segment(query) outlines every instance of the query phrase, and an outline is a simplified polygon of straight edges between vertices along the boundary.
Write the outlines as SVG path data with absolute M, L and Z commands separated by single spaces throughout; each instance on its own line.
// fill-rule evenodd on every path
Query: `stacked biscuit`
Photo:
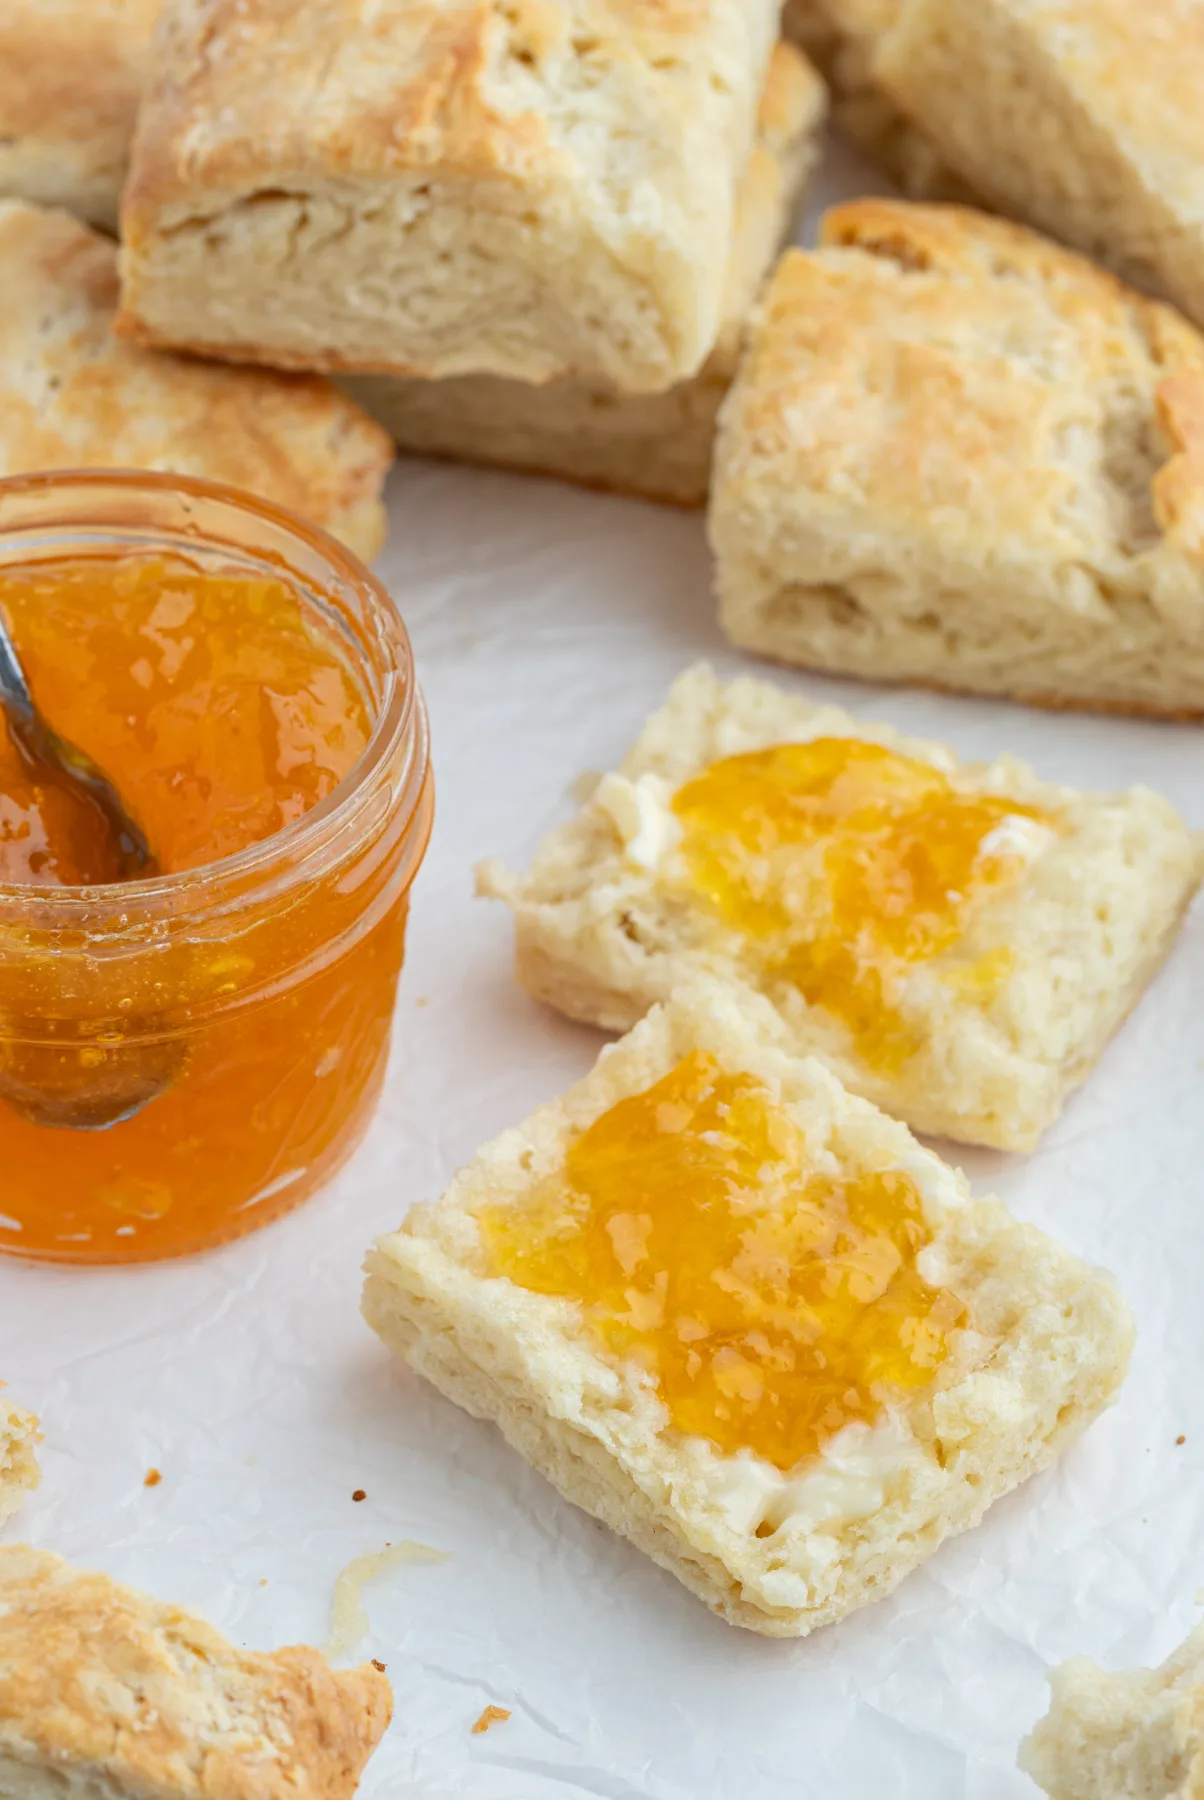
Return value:
M 709 509 L 721 619 L 734 643 L 803 667 L 1035 702 L 1204 716 L 1204 130 L 1195 123 L 1204 23 L 1195 0 L 787 0 L 785 31 L 824 72 L 838 125 L 915 203 L 861 200 L 828 214 L 816 249 L 788 251 L 770 275 L 813 153 L 825 87 L 801 50 L 779 41 L 780 0 L 19 0 L 0 25 L 0 256 L 10 273 L 10 307 L 0 328 L 4 471 L 95 461 L 180 470 L 233 480 L 306 513 L 369 554 L 381 539 L 380 489 L 393 442 Z M 1006 759 L 963 766 L 946 747 L 907 739 L 767 685 L 689 671 L 621 765 L 519 877 L 487 864 L 479 883 L 514 909 L 520 981 L 577 1019 L 625 1034 L 591 1076 L 487 1148 L 435 1206 L 420 1209 L 371 1253 L 366 1316 L 387 1343 L 467 1410 L 489 1419 L 569 1497 L 627 1536 L 720 1615 L 771 1636 L 799 1636 L 890 1590 L 949 1534 L 1046 1463 L 1113 1398 L 1125 1374 L 1132 1326 L 1111 1278 L 974 1198 L 910 1130 L 1027 1152 L 1089 1072 L 1171 948 L 1204 869 L 1200 844 L 1158 795 L 1084 795 Z M 904 1391 L 870 1379 L 862 1406 L 802 1460 L 722 1443 L 733 1418 L 754 1416 L 799 1341 L 798 1216 L 868 1193 L 910 1206 L 905 1229 L 869 1235 L 886 1315 L 901 1295 L 924 1295 L 925 1378 Z M 132 1643 L 157 1668 L 201 1628 L 37 1558 L 0 1569 L 0 1789 L 49 1793 L 66 1753 L 78 1792 L 191 1792 L 154 1768 L 63 1745 L 23 1686 L 45 1633 L 98 1608 L 113 1625 L 94 1651 L 106 1676 Z M 1196 1756 L 1196 1655 L 1150 1677 L 1059 1676 L 1054 1712 L 1024 1753 L 1052 1794 L 1166 1794 Z M 711 1285 L 751 1293 L 778 1331 L 720 1340 L 702 1305 L 677 1304 L 683 1261 L 671 1242 L 653 1279 L 652 1171 L 742 1162 L 737 1117 L 753 1116 L 770 1145 L 739 1203 L 758 1221 Z M 256 1725 L 249 1755 L 277 1737 L 271 1708 L 296 1677 L 315 1792 L 351 1792 L 385 1703 L 371 1683 L 336 1692 L 322 1670 L 253 1668 L 211 1640 L 211 1702 L 247 1694 Z M 600 1250 L 629 1285 L 602 1318 L 547 1254 L 538 1280 L 498 1247 L 550 1216 L 553 1247 L 588 1222 L 585 1191 L 572 1186 L 582 1144 L 619 1163 L 631 1207 L 610 1214 Z M 659 1330 L 715 1388 L 714 1430 L 683 1428 L 657 1372 Z M 0 1512 L 32 1478 L 33 1421 L 0 1413 Z M 50 204 L 112 228 L 118 251 Z M 157 1718 L 199 1700 L 164 1690 Z M 63 55 L 64 34 L 86 33 L 87 56 Z

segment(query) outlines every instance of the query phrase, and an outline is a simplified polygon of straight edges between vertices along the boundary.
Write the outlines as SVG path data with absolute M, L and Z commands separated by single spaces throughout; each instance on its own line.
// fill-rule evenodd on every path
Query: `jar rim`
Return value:
M 97 933 L 97 911 L 121 914 L 120 934 L 159 915 L 179 913 L 181 900 L 219 907 L 223 891 L 244 895 L 275 869 L 319 852 L 353 821 L 375 776 L 404 739 L 409 747 L 402 800 L 411 814 L 419 808 L 430 771 L 426 712 L 416 676 L 412 644 L 401 613 L 387 589 L 352 551 L 327 531 L 277 503 L 206 478 L 137 470 L 80 468 L 0 477 L 0 514 L 8 503 L 103 492 L 138 497 L 180 498 L 223 509 L 279 534 L 317 559 L 332 579 L 360 597 L 392 661 L 367 743 L 351 769 L 320 802 L 276 832 L 232 854 L 194 868 L 130 882 L 83 886 L 0 883 L 0 906 L 38 915 L 38 924 L 53 929 L 78 927 Z M 63 532 L 63 560 L 70 554 L 70 534 L 104 526 L 83 505 L 40 521 L 46 530 Z M 198 550 L 237 549 L 209 530 L 191 532 Z M 0 520 L 0 545 L 12 539 L 23 527 Z M 281 558 L 281 573 L 305 587 L 305 578 Z M 164 551 L 184 548 L 184 539 L 173 544 L 166 527 L 160 527 Z M 147 553 L 154 554 L 154 523 L 149 530 Z

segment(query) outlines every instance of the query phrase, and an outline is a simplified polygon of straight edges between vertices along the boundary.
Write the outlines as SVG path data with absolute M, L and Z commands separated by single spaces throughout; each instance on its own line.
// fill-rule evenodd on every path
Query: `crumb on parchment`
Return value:
M 163 1477 L 159 1469 L 152 1467 L 145 1473 L 143 1485 L 147 1488 L 154 1488 L 161 1484 Z
M 494 1725 L 509 1720 L 511 1714 L 509 1710 L 493 1705 L 489 1705 L 484 1709 L 471 1728 L 472 1735 L 480 1735 L 485 1733 Z

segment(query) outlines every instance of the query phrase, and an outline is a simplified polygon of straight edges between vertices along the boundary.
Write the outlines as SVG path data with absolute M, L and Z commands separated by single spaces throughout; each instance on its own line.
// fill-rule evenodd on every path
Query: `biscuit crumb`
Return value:
M 375 1658 L 371 1658 L 371 1666 L 380 1673 L 385 1673 L 387 1666 L 384 1662 Z
M 151 1467 L 144 1476 L 144 1486 L 147 1488 L 153 1488 L 159 1486 L 163 1479 L 161 1472 L 157 1468 Z
M 493 1725 L 508 1720 L 511 1716 L 510 1711 L 495 1705 L 489 1705 L 482 1712 L 471 1728 L 472 1735 L 481 1735 L 488 1731 Z
M 1175 1441 L 1177 1446 L 1182 1446 L 1186 1441 L 1185 1435 L 1179 1435 Z
M 363 1502 L 366 1498 L 366 1491 L 362 1489 L 357 1489 L 353 1491 L 351 1498 L 355 1502 Z

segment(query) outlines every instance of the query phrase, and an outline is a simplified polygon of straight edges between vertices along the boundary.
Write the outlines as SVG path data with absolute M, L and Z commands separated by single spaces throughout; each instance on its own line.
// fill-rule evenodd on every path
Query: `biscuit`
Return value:
M 390 1721 L 391 1694 L 388 1682 L 370 1666 L 335 1674 L 318 1651 L 296 1646 L 269 1655 L 240 1651 L 198 1618 L 27 1546 L 0 1549 L 0 1797 L 9 1800 L 244 1800 L 351 1800 L 365 1764 Z
M 123 332 L 146 341 L 290 367 L 442 377 L 481 372 L 540 382 L 569 374 L 598 376 L 632 391 L 658 391 L 697 372 L 719 333 L 737 186 L 753 145 L 758 98 L 777 32 L 781 0 L 522 0 L 500 7 L 473 0 L 310 0 L 167 0 L 123 206 Z
M 1102 261 L 1138 286 L 1164 295 L 1204 326 L 1204 125 L 1198 101 L 1204 77 L 1204 13 L 1195 0 L 1057 0 L 904 0 L 873 51 L 873 78 L 921 128 L 947 162 L 989 203 Z
M 330 531 L 367 559 L 380 549 L 387 529 L 381 490 L 394 453 L 386 434 L 344 395 L 324 379 L 219 367 L 137 348 L 111 336 L 117 287 L 116 247 L 64 214 L 14 202 L 0 202 L 0 262 L 5 274 L 5 303 L 0 315 L 0 475 L 60 468 L 138 468 L 204 477 L 230 484 L 290 508 Z
M 832 119 L 843 136 L 885 171 L 902 193 L 913 199 L 968 202 L 973 198 L 968 185 L 947 166 L 919 127 L 906 118 L 873 79 L 872 64 L 877 44 L 898 13 L 900 0 L 786 0 L 782 26 L 785 37 L 801 46 L 817 65 L 832 92 Z
M 1204 1629 L 1197 1629 L 1158 1669 L 1106 1673 L 1085 1658 L 1074 1659 L 1051 1672 L 1052 1701 L 1049 1712 L 1021 1747 L 1020 1766 L 1053 1800 L 1190 1800 L 1204 1789 Z
M 39 1436 L 37 1420 L 4 1400 L 0 1393 L 0 1522 L 10 1516 L 21 1503 L 25 1493 L 38 1485 L 40 1475 L 34 1451 Z
M 1128 1312 L 1113 1283 L 996 1203 L 971 1200 L 964 1178 L 864 1101 L 853 1098 L 818 1060 L 789 1055 L 780 1021 L 758 997 L 709 983 L 690 985 L 602 1054 L 587 1079 L 484 1148 L 435 1206 L 420 1206 L 369 1254 L 363 1311 L 387 1345 L 469 1413 L 495 1422 L 513 1447 L 566 1497 L 633 1542 L 726 1620 L 772 1637 L 801 1636 L 888 1592 L 951 1534 L 976 1524 L 992 1501 L 1047 1464 L 1108 1402 L 1123 1380 L 1132 1340 Z M 878 1262 L 886 1213 L 911 1206 L 919 1222 L 896 1287 Z M 884 1329 L 879 1304 L 909 1309 L 914 1295 L 917 1339 L 927 1344 L 906 1386 L 889 1350 L 914 1327 L 899 1320 Z M 813 1296 L 842 1292 L 832 1259 L 847 1251 L 857 1268 L 877 1268 L 844 1307 Z M 551 1252 L 599 1277 L 577 1294 L 538 1259 Z M 863 1238 L 857 1197 L 873 1192 L 886 1211 Z M 496 1244 L 510 1245 L 526 1285 L 498 1265 Z M 853 1379 L 876 1394 L 848 1423 Z M 580 1187 L 584 1152 L 603 1185 Z M 848 1204 L 843 1231 L 823 1214 Z
M 1186 716 L 1204 715 L 1204 338 L 1180 316 L 1025 228 L 969 211 L 868 199 L 829 212 L 816 251 L 786 253 L 758 311 L 739 376 L 721 414 L 712 491 L 711 529 L 722 623 L 734 642 L 790 663 L 866 677 L 1015 697 L 1032 703 Z
M 0 195 L 65 208 L 98 227 L 114 232 L 137 110 L 161 0 L 6 0 L 0 11 Z
M 826 90 L 801 53 L 782 43 L 776 48 L 761 101 L 758 138 L 739 190 L 720 334 L 700 373 L 660 394 L 629 394 L 603 380 L 569 376 L 540 386 L 487 375 L 464 376 L 434 382 L 396 377 L 350 377 L 343 384 L 387 428 L 402 451 L 488 463 L 675 504 L 702 505 L 706 500 L 717 411 L 734 376 L 748 312 L 789 230 L 793 212 L 816 153 L 815 137 L 823 117 Z
M 546 837 L 528 874 L 516 877 L 490 861 L 478 871 L 478 891 L 507 901 L 516 916 L 516 977 L 531 994 L 576 1019 L 622 1031 L 696 972 L 755 986 L 776 1005 L 798 1051 L 821 1054 L 845 1084 L 921 1132 L 1004 1149 L 1030 1150 L 1087 1074 L 1164 959 L 1204 870 L 1202 847 L 1168 802 L 1144 787 L 1102 797 L 1047 784 L 1010 756 L 988 765 L 960 765 L 952 752 L 744 677 L 724 685 L 704 666 L 682 675 L 615 774 L 605 776 L 574 819 Z M 733 820 L 694 811 L 699 777 L 731 776 L 747 753 L 813 744 L 818 773 L 798 784 L 744 789 Z M 854 759 L 831 822 L 806 841 L 772 840 L 776 808 L 794 806 L 803 824 L 823 801 L 822 768 L 836 756 L 859 758 L 870 771 L 860 787 Z M 699 837 L 682 837 L 691 818 L 701 820 Z

